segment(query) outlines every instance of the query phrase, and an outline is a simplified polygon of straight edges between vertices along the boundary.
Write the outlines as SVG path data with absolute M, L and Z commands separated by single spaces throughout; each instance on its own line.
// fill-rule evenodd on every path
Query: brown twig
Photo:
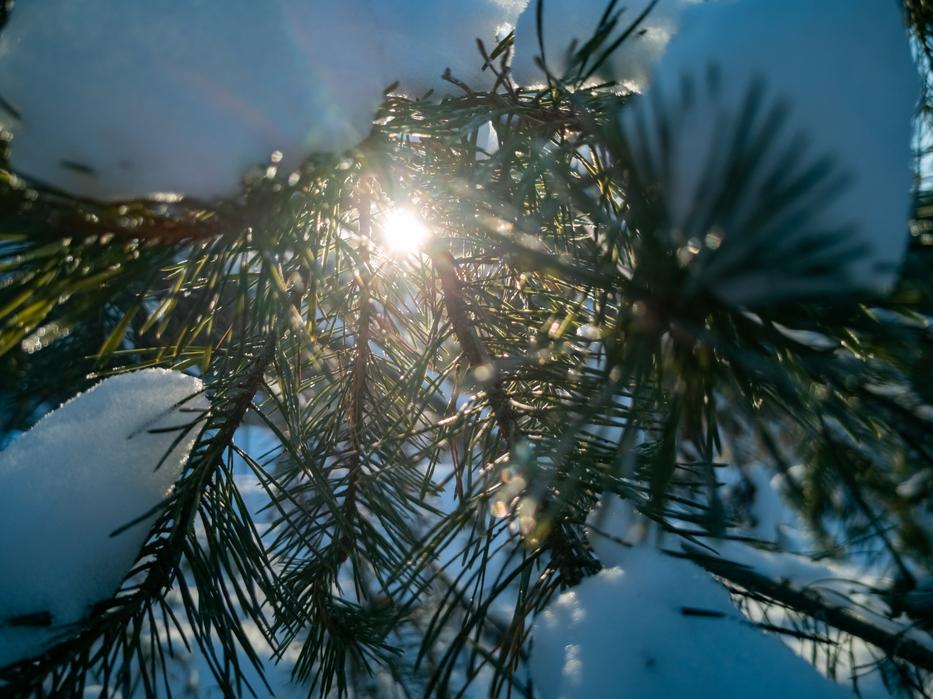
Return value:
M 462 285 L 453 256 L 447 250 L 434 250 L 432 254 L 432 261 L 440 278 L 447 314 L 462 351 L 471 368 L 475 370 L 484 366 L 491 367 L 491 358 L 484 344 L 476 333 L 467 313 L 463 295 Z M 486 392 L 500 432 L 511 448 L 520 436 L 515 414 L 501 378 L 496 377 Z

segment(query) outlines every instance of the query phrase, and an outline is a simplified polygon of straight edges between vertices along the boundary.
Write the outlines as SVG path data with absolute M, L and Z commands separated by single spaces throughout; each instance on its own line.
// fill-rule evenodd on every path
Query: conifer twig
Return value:
M 490 365 L 491 358 L 486 348 L 469 319 L 463 297 L 462 285 L 457 269 L 456 261 L 448 251 L 441 250 L 432 252 L 432 261 L 440 277 L 447 314 L 462 351 L 472 369 Z M 496 376 L 486 392 L 500 431 L 507 444 L 512 447 L 520 436 L 515 414 L 501 378 Z
M 916 640 L 906 637 L 904 631 L 897 633 L 888 631 L 855 616 L 849 610 L 827 603 L 815 590 L 797 589 L 785 581 L 778 582 L 748 567 L 691 549 L 687 553 L 668 552 L 673 555 L 686 558 L 693 561 L 711 573 L 753 593 L 782 604 L 801 613 L 822 621 L 839 630 L 861 639 L 885 652 L 889 656 L 899 658 L 925 670 L 933 672 L 933 649 Z

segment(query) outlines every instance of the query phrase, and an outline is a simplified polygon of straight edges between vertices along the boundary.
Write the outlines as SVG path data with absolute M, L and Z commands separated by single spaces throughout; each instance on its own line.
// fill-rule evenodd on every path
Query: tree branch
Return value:
M 440 278 L 447 314 L 464 355 L 473 370 L 491 364 L 491 358 L 485 346 L 476 333 L 468 316 L 463 296 L 462 285 L 457 269 L 456 261 L 448 251 L 432 251 L 431 259 Z M 511 448 L 520 436 L 515 414 L 501 378 L 496 377 L 491 387 L 486 391 L 501 434 Z
M 28 688 L 41 681 L 57 668 L 69 663 L 78 652 L 88 653 L 95 641 L 111 630 L 139 626 L 150 603 L 162 597 L 164 591 L 172 582 L 184 549 L 184 541 L 192 529 L 203 489 L 212 474 L 222 452 L 231 441 L 261 384 L 265 369 L 274 357 L 277 345 L 278 333 L 274 329 L 267 334 L 258 354 L 253 359 L 238 385 L 234 386 L 229 399 L 220 412 L 227 416 L 216 434 L 210 437 L 208 449 L 199 456 L 200 467 L 193 475 L 194 482 L 187 485 L 169 535 L 159 546 L 151 562 L 147 564 L 149 572 L 130 594 L 101 602 L 93 611 L 78 634 L 53 646 L 37 659 L 26 659 L 3 668 L 0 676 L 14 688 Z M 94 656 L 107 649 L 102 647 L 99 651 L 90 651 Z
M 361 183 L 359 198 L 360 268 L 357 280 L 359 292 L 359 315 L 354 341 L 354 355 L 346 406 L 350 448 L 347 463 L 347 483 L 342 510 L 347 519 L 347 523 L 339 539 L 340 549 L 335 568 L 344 562 L 349 556 L 354 544 L 349 520 L 356 512 L 356 499 L 362 472 L 361 454 L 363 447 L 361 428 L 366 387 L 367 366 L 370 358 L 370 346 L 371 295 L 367 269 L 369 261 L 368 245 L 370 244 L 372 228 L 371 195 L 365 184 Z
M 691 560 L 713 574 L 749 591 L 784 605 L 809 616 L 822 621 L 839 630 L 861 639 L 885 652 L 889 656 L 899 658 L 925 670 L 933 672 L 933 649 L 918 641 L 905 636 L 906 631 L 894 632 L 883 629 L 852 614 L 849 610 L 827 603 L 817 591 L 812 589 L 796 589 L 785 581 L 776 581 L 746 566 L 692 549 L 684 553 L 667 551 L 673 555 Z

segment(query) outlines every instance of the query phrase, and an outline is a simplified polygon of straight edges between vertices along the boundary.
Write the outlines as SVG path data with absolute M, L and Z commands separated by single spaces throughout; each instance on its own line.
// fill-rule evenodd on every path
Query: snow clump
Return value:
M 640 699 L 696 698 L 743 699 L 751 695 L 762 698 L 827 699 L 852 695 L 825 678 L 776 638 L 764 634 L 744 618 L 732 604 L 726 590 L 696 565 L 643 545 L 624 552 L 620 565 L 607 568 L 559 596 L 536 620 L 530 667 L 535 689 L 542 699 L 566 699 L 628 696 Z
M 200 379 L 165 369 L 149 369 L 110 377 L 51 412 L 0 453 L 0 667 L 37 653 L 67 625 L 82 620 L 95 604 L 112 596 L 133 564 L 158 514 L 157 507 L 168 496 L 186 461 L 201 426 L 197 425 L 208 405 Z M 44 616 L 52 625 L 39 626 L 22 621 Z M 137 523 L 114 535 L 115 531 L 141 518 Z

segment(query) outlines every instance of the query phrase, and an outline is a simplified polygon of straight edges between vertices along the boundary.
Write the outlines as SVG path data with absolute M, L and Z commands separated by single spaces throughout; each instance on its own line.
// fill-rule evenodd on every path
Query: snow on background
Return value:
M 12 132 L 11 164 L 19 173 L 76 195 L 104 200 L 139 198 L 172 191 L 203 199 L 236 195 L 247 172 L 281 157 L 278 170 L 287 174 L 312 153 L 345 151 L 365 138 L 386 86 L 398 81 L 400 91 L 416 96 L 459 91 L 441 77 L 445 70 L 478 89 L 491 87 L 492 74 L 482 69 L 476 38 L 490 46 L 511 26 L 516 25 L 513 71 L 519 83 L 540 84 L 537 3 L 526 0 L 424 0 L 309 2 L 303 0 L 195 2 L 166 6 L 146 0 L 45 0 L 17 4 L 0 36 L 0 95 L 18 114 L 0 108 L 0 123 Z M 852 180 L 852 187 L 825 212 L 827 221 L 849 223 L 870 252 L 845 268 L 857 288 L 889 289 L 905 249 L 910 169 L 911 116 L 919 87 L 898 8 L 891 0 L 759 0 L 698 4 L 695 0 L 660 0 L 641 26 L 613 55 L 603 74 L 643 87 L 656 61 L 655 93 L 675 96 L 682 76 L 716 62 L 723 71 L 723 89 L 717 99 L 705 98 L 676 125 L 669 187 L 672 223 L 684 225 L 716 133 L 727 133 L 751 80 L 766 76 L 771 97 L 787 102 L 794 120 L 779 146 L 802 134 L 816 156 L 831 155 Z M 550 70 L 561 75 L 572 41 L 583 42 L 593 33 L 605 8 L 604 0 L 545 0 L 542 31 Z M 626 2 L 614 37 L 629 27 L 649 4 L 648 0 Z M 745 280 L 719 292 L 737 303 L 763 280 Z M 665 54 L 665 48 L 682 21 L 683 27 Z
M 886 293 L 893 285 L 908 242 L 907 227 L 912 187 L 912 120 L 921 84 L 909 50 L 901 7 L 890 0 L 747 0 L 694 6 L 683 14 L 681 28 L 654 71 L 648 98 L 622 116 L 643 169 L 663 173 L 670 226 L 688 232 L 692 221 L 704 220 L 695 206 L 697 200 L 709 204 L 710 164 L 716 154 L 727 151 L 745 113 L 742 107 L 756 81 L 764 85 L 763 111 L 779 105 L 788 109 L 788 118 L 781 132 L 767 134 L 773 142 L 753 181 L 753 192 L 734 218 L 757 203 L 757 192 L 772 194 L 774 188 L 764 177 L 772 167 L 788 170 L 784 158 L 798 145 L 804 146 L 805 168 L 828 156 L 848 183 L 839 196 L 827 198 L 814 226 L 823 232 L 843 229 L 848 240 L 865 247 L 863 253 L 847 259 L 834 255 L 835 272 L 844 274 L 848 288 Z M 719 295 L 739 305 L 761 300 L 799 280 L 790 279 L 777 267 L 773 275 L 751 274 L 734 278 L 715 288 Z M 671 140 L 665 160 L 659 151 L 658 132 L 650 127 L 647 140 L 638 131 L 638 118 L 654 125 L 663 115 L 668 119 Z M 719 71 L 718 87 L 708 87 L 707 76 L 710 66 Z M 694 91 L 689 98 L 681 90 L 685 75 L 693 79 Z M 797 206 L 784 215 L 800 213 Z
M 278 168 L 288 173 L 312 153 L 343 152 L 365 138 L 386 86 L 398 80 L 402 91 L 419 96 L 431 89 L 444 93 L 455 88 L 440 77 L 449 66 L 456 76 L 479 87 L 491 85 L 491 73 L 483 73 L 476 37 L 493 47 L 497 30 L 515 20 L 525 0 L 432 0 L 309 2 L 304 0 L 155 3 L 148 0 L 45 0 L 18 3 L 0 37 L 0 96 L 20 114 L 19 119 L 0 108 L 0 122 L 15 135 L 10 155 L 13 168 L 22 174 L 77 195 L 104 200 L 139 198 L 159 193 L 182 193 L 202 200 L 236 194 L 248 169 L 268 163 L 275 150 L 285 155 Z
M 684 8 L 702 0 L 660 0 L 638 27 L 609 58 L 596 74 L 603 80 L 613 79 L 637 87 L 643 87 L 655 62 L 659 59 L 677 27 L 678 19 Z M 571 49 L 577 50 L 594 34 L 607 7 L 607 0 L 546 0 L 543 6 L 542 33 L 547 68 L 556 78 L 564 77 L 569 68 Z M 520 18 L 515 29 L 515 47 L 512 68 L 514 77 L 519 84 L 530 85 L 543 84 L 545 75 L 537 63 L 541 53 L 539 41 L 536 2 L 532 1 Z M 624 32 L 630 28 L 650 4 L 652 0 L 631 0 L 617 3 L 615 10 L 622 12 L 615 29 L 603 46 L 607 47 Z
M 303 0 L 161 3 L 148 0 L 43 0 L 18 3 L 0 37 L 0 95 L 21 114 L 21 119 L 4 118 L 15 137 L 10 162 L 21 173 L 78 195 L 106 200 L 143 197 L 159 192 L 181 192 L 200 199 L 235 194 L 247 169 L 268 162 L 275 149 L 287 155 L 282 167 L 296 166 L 311 152 L 343 151 L 359 142 L 368 132 L 385 83 L 377 44 L 370 39 L 377 32 L 365 0 L 307 2 Z
M 63 626 L 81 620 L 95 603 L 111 598 L 135 561 L 158 513 L 154 513 L 114 537 L 111 533 L 153 510 L 166 497 L 182 469 L 199 430 L 192 429 L 173 447 L 181 431 L 151 432 L 192 424 L 208 406 L 198 379 L 168 370 L 151 369 L 110 377 L 50 413 L 0 453 L 0 666 L 34 654 Z M 53 626 L 49 628 L 8 627 L 2 624 L 12 618 L 50 612 Z

